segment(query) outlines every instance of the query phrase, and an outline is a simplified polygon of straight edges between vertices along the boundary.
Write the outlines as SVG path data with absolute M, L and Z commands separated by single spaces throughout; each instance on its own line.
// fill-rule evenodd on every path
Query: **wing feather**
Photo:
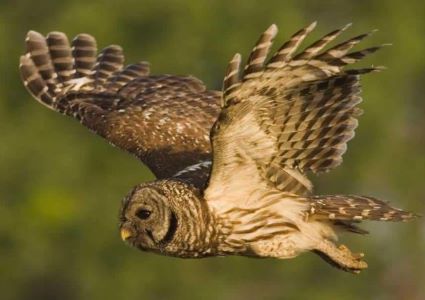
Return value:
M 320 39 L 309 46 L 301 53 L 294 57 L 294 60 L 307 59 L 313 58 L 331 42 L 352 25 L 351 23 L 350 23 L 339 29 L 333 31 L 327 34 Z
M 54 70 L 58 77 L 59 82 L 63 83 L 68 81 L 72 79 L 75 74 L 74 63 L 74 59 L 72 55 L 72 50 L 69 42 L 65 34 L 58 32 L 52 32 L 48 34 L 46 39 L 52 63 L 54 67 Z
M 241 60 L 241 55 L 238 53 L 234 55 L 234 56 L 228 65 L 226 72 L 226 74 L 223 81 L 223 89 L 222 106 L 224 106 L 228 104 L 226 103 L 231 101 L 231 97 L 228 96 L 231 95 L 233 91 L 237 89 L 240 84 L 240 73 L 239 75 Z
M 24 84 L 30 92 L 39 102 L 53 110 L 78 119 L 81 123 L 113 144 L 134 154 L 147 164 L 158 178 L 170 177 L 182 170 L 201 161 L 210 159 L 209 131 L 218 114 L 221 93 L 207 90 L 201 81 L 191 76 L 149 75 L 149 63 L 141 62 L 123 67 L 124 57 L 121 46 L 113 45 L 104 48 L 98 56 L 96 40 L 88 34 L 79 34 L 70 44 L 64 33 L 52 32 L 45 38 L 39 33 L 30 30 L 26 38 L 27 52 L 20 60 L 20 71 Z M 206 181 L 206 176 L 202 176 L 202 186 Z
M 245 79 L 254 77 L 258 72 L 262 70 L 264 62 L 266 59 L 273 41 L 273 40 L 277 33 L 277 25 L 273 24 L 262 34 L 257 42 L 250 55 L 246 65 L 244 69 L 244 73 L 243 78 Z
M 39 33 L 34 31 L 29 31 L 26 40 L 27 57 L 31 59 L 33 64 L 37 69 L 41 77 L 50 90 L 54 90 L 58 81 L 57 80 L 57 75 L 55 71 L 50 57 L 49 48 L 45 38 Z
M 363 111 L 356 106 L 361 102 L 360 92 L 359 75 L 379 71 L 382 67 L 372 67 L 346 70 L 345 67 L 377 51 L 381 46 L 368 48 L 354 52 L 349 51 L 371 33 L 357 36 L 323 51 L 326 46 L 348 28 L 350 24 L 331 32 L 309 46 L 302 52 L 296 53 L 301 43 L 317 24 L 313 23 L 293 35 L 272 57 L 267 64 L 263 66 L 265 58 L 262 52 L 259 64 L 252 63 L 251 57 L 256 57 L 256 46 L 250 56 L 245 72 L 252 69 L 257 75 L 239 77 L 239 63 L 233 59 L 225 80 L 229 80 L 231 74 L 232 84 L 225 83 L 224 104 L 219 117 L 212 131 L 213 155 L 213 163 L 209 184 L 205 192 L 206 198 L 211 201 L 231 198 L 246 201 L 265 185 L 290 194 L 304 195 L 311 193 L 312 185 L 305 174 L 309 171 L 318 172 L 328 171 L 340 164 L 347 147 L 347 142 L 354 137 L 354 131 L 358 124 L 357 118 Z M 265 43 L 269 49 L 272 37 L 266 30 L 257 43 Z M 245 180 L 243 192 L 238 188 L 242 186 L 241 180 Z
M 74 60 L 75 78 L 80 78 L 85 76 L 89 76 L 92 74 L 92 70 L 96 62 L 97 49 L 97 45 L 96 41 L 94 37 L 88 34 L 79 34 L 73 39 L 72 44 L 72 56 Z
M 103 86 L 107 79 L 111 77 L 115 72 L 120 71 L 123 67 L 124 58 L 123 51 L 121 47 L 117 45 L 110 45 L 102 50 L 98 56 L 95 65 L 94 65 L 92 74 L 87 77 L 93 80 L 95 87 L 99 86 Z
M 282 45 L 279 49 L 272 57 L 268 63 L 268 67 L 275 68 L 280 68 L 288 61 L 292 58 L 292 56 L 297 50 L 300 45 L 306 37 L 316 26 L 318 22 L 313 22 L 313 23 L 295 33 L 287 42 Z

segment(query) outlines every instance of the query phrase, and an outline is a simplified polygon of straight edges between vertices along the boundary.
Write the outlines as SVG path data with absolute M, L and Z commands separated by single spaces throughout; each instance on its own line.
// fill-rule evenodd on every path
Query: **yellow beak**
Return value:
M 132 232 L 127 228 L 122 228 L 120 232 L 122 240 L 125 241 L 132 236 Z

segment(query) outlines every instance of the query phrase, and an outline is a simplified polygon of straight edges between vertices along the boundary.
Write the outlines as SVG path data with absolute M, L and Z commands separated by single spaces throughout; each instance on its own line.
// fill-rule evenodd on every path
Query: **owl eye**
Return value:
M 148 219 L 150 217 L 151 213 L 151 211 L 144 209 L 139 209 L 136 213 L 136 215 L 139 219 L 144 220 Z

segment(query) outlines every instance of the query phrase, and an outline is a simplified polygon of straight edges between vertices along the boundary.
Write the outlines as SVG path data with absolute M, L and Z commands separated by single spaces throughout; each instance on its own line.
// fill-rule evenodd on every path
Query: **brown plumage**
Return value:
M 360 221 L 365 220 L 388 221 L 405 221 L 410 219 L 415 216 L 413 213 L 403 211 L 403 210 L 392 207 L 388 203 L 372 197 L 353 195 L 332 195 L 330 196 L 313 196 L 308 199 L 310 206 L 309 214 L 317 219 L 324 219 L 344 221 Z
M 112 45 L 105 48 L 97 55 L 96 39 L 87 34 L 80 34 L 72 42 L 71 47 L 64 33 L 52 32 L 45 38 L 40 34 L 30 30 L 26 40 L 27 54 L 21 57 L 20 70 L 25 86 L 38 101 L 51 109 L 78 119 L 81 123 L 113 144 L 135 155 L 147 164 L 158 178 L 167 178 L 186 167 L 196 163 L 201 160 L 210 158 L 209 130 L 218 113 L 220 93 L 215 91 L 208 91 L 200 80 L 190 76 L 156 75 L 149 75 L 149 64 L 142 62 L 123 67 L 124 57 L 120 46 Z
M 245 66 L 241 69 L 241 56 L 237 53 L 229 63 L 223 83 L 223 93 L 207 90 L 201 81 L 193 77 L 165 75 L 149 75 L 149 67 L 146 61 L 123 67 L 124 57 L 120 46 L 108 46 L 97 55 L 96 41 L 90 35 L 80 34 L 70 44 L 65 35 L 56 31 L 45 37 L 30 31 L 27 38 L 27 54 L 21 57 L 20 71 L 25 85 L 38 101 L 52 109 L 74 118 L 115 145 L 136 155 L 152 169 L 158 180 L 136 186 L 123 201 L 120 217 L 121 237 L 126 241 L 142 250 L 180 257 L 202 257 L 220 255 L 239 255 L 259 257 L 292 258 L 305 251 L 313 251 L 338 268 L 355 273 L 367 267 L 360 254 L 354 254 L 344 246 L 336 246 L 337 229 L 358 233 L 367 233 L 355 225 L 362 220 L 405 221 L 415 216 L 372 197 L 349 195 L 314 196 L 307 172 L 318 173 L 328 171 L 341 164 L 349 140 L 353 138 L 361 111 L 358 105 L 361 101 L 359 75 L 380 71 L 382 67 L 347 69 L 349 65 L 378 50 L 381 46 L 350 52 L 353 47 L 371 34 L 363 34 L 324 50 L 335 39 L 350 25 L 331 32 L 301 51 L 298 47 L 317 24 L 313 23 L 296 33 L 266 61 L 278 28 L 273 24 L 258 39 Z

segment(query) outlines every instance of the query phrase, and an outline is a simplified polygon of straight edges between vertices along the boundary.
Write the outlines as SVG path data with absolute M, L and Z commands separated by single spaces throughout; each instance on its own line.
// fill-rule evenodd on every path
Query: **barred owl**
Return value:
M 356 273 L 367 267 L 362 254 L 353 253 L 344 245 L 337 245 L 337 231 L 366 232 L 355 225 L 363 220 L 404 221 L 416 216 L 372 197 L 349 195 L 314 195 L 307 174 L 328 171 L 340 165 L 348 141 L 353 138 L 361 110 L 357 105 L 361 102 L 359 75 L 380 71 L 381 67 L 350 69 L 345 68 L 381 48 L 380 46 L 352 52 L 352 48 L 370 34 L 363 34 L 324 50 L 347 26 L 331 32 L 299 52 L 299 45 L 315 27 L 315 22 L 297 32 L 266 61 L 277 27 L 273 24 L 260 37 L 252 51 L 244 68 L 240 70 L 241 56 L 237 53 L 228 65 L 222 92 L 207 90 L 201 81 L 191 76 L 149 75 L 149 63 L 141 62 L 123 67 L 124 58 L 121 47 L 114 45 L 104 48 L 98 56 L 95 38 L 81 33 L 70 43 L 64 33 L 52 32 L 45 37 L 33 31 L 29 32 L 26 40 L 27 52 L 20 60 L 20 70 L 24 84 L 33 96 L 42 104 L 65 115 L 72 117 L 113 144 L 135 155 L 153 171 L 158 180 L 136 186 L 123 200 L 120 215 L 120 232 L 123 240 L 139 249 L 176 257 L 197 258 L 212 256 L 237 255 L 256 257 L 291 258 L 307 251 L 317 253 L 328 262 L 343 270 Z

